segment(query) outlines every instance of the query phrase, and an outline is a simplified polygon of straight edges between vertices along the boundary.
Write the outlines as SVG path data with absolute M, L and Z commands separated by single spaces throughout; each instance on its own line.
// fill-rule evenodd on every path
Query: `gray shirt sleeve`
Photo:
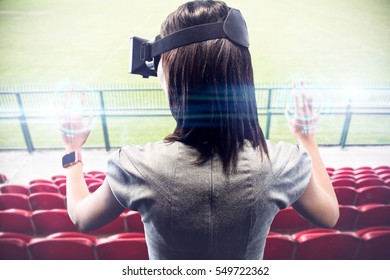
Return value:
M 275 180 L 272 182 L 271 193 L 271 197 L 278 205 L 280 209 L 286 208 L 295 202 L 304 192 L 307 186 L 312 173 L 311 158 L 304 149 L 300 146 L 284 142 L 278 142 L 280 143 L 270 145 L 270 157 Z
M 150 195 L 147 187 L 145 187 L 147 183 L 145 179 L 133 164 L 129 156 L 131 153 L 127 150 L 136 150 L 136 147 L 125 146 L 113 153 L 108 161 L 107 170 L 107 175 L 106 177 L 113 194 L 121 205 L 136 211 L 137 205 L 137 201 L 146 196 Z

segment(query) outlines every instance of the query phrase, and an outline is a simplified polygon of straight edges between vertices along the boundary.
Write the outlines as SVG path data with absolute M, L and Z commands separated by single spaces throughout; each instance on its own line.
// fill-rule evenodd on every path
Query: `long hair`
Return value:
M 260 147 L 261 157 L 264 153 L 268 156 L 268 151 L 264 135 L 259 125 L 250 52 L 247 48 L 235 44 L 229 40 L 222 38 L 196 43 L 178 48 L 162 54 L 161 59 L 166 80 L 170 107 L 172 114 L 176 121 L 176 127 L 171 135 L 166 136 L 165 140 L 170 142 L 179 141 L 194 147 L 200 152 L 196 163 L 203 163 L 209 160 L 216 152 L 222 160 L 224 172 L 228 174 L 236 169 L 239 151 L 244 145 L 245 140 L 249 140 L 254 148 Z M 224 21 L 230 9 L 224 2 L 207 0 L 205 1 L 193 1 L 183 4 L 162 23 L 160 36 L 164 37 L 176 31 L 196 25 Z

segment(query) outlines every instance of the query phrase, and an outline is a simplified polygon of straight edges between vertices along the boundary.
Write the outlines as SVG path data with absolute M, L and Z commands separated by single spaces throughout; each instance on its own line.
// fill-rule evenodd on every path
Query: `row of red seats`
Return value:
M 375 226 L 390 226 L 390 204 L 368 204 L 363 206 L 343 205 L 339 205 L 340 216 L 338 221 L 334 228 L 334 229 L 346 231 L 353 231 L 364 228 Z M 297 213 L 292 207 L 288 207 L 288 208 L 280 210 L 275 217 L 271 225 L 271 231 L 282 233 L 291 233 L 312 228 L 316 228 L 316 226 L 312 224 Z
M 358 188 L 358 189 L 353 187 L 347 186 L 343 186 L 341 187 L 334 187 L 337 198 L 340 205 L 358 205 L 356 206 L 367 204 L 374 204 L 372 203 L 381 204 L 390 204 L 390 186 L 370 186 Z
M 331 180 L 334 187 L 346 186 L 358 188 L 370 186 L 390 186 L 390 166 L 381 166 L 374 168 L 368 167 L 367 166 L 354 169 L 350 167 L 346 167 L 337 169 L 331 168 L 327 168 Z
M 60 178 L 61 182 L 56 181 L 58 184 L 47 181 L 46 182 L 42 179 L 39 179 L 39 182 L 35 182 L 28 185 L 14 184 L 5 184 L 0 187 L 0 193 L 17 193 L 27 195 L 44 192 L 53 193 L 58 193 L 66 196 L 66 178 Z M 103 182 L 103 180 L 96 178 L 85 178 L 86 182 L 90 192 L 94 192 L 97 188 L 101 186 Z
M 375 167 L 367 166 L 363 166 L 355 168 L 349 167 L 344 167 L 336 168 L 328 167 L 326 168 L 330 177 L 335 176 L 342 174 L 352 174 L 358 176 L 362 174 L 370 173 L 374 173 L 378 175 L 385 174 L 383 173 L 388 173 L 390 170 L 390 166 L 384 165 Z
M 118 260 L 122 259 L 131 260 L 148 260 L 148 255 L 146 242 L 144 233 L 125 233 L 115 234 L 105 238 L 97 238 L 92 235 L 75 232 L 61 232 L 38 238 L 22 234 L 7 232 L 0 232 L 0 259 L 7 260 L 17 259 L 50 260 L 92 260 L 96 259 L 105 260 Z
M 38 210 L 59 209 L 66 209 L 66 196 L 59 193 L 47 192 L 41 192 L 33 193 L 29 195 L 17 193 L 13 193 L 0 193 L 0 210 L 15 209 L 20 209 L 32 211 Z M 358 189 L 351 187 L 335 187 L 336 196 L 340 205 L 353 205 L 360 206 L 370 204 L 390 204 L 390 187 L 384 186 L 371 186 L 369 187 L 365 187 Z
M 313 229 L 301 231 L 291 235 L 272 233 L 268 235 L 264 253 L 264 259 L 271 260 L 278 259 L 317 260 L 334 260 L 375 259 L 390 260 L 390 227 L 370 227 L 353 232 L 339 231 L 332 229 Z
M 123 233 L 112 235 L 106 238 L 97 238 L 91 235 L 73 232 L 62 232 L 49 235 L 43 238 L 36 238 L 21 234 L 2 232 L 0 236 L 0 259 L 40 259 L 52 260 L 87 259 L 144 260 L 148 259 L 147 247 L 144 234 L 140 233 Z M 292 235 L 278 234 L 271 231 L 267 237 L 264 253 L 264 260 L 274 260 L 278 259 L 288 260 L 292 259 L 303 260 L 321 260 L 386 259 L 390 259 L 390 227 L 373 227 L 354 232 L 342 232 L 330 229 L 315 229 L 302 231 Z
M 42 236 L 53 233 L 66 231 L 77 232 L 78 230 L 70 218 L 66 209 L 56 209 L 31 211 L 16 209 L 9 209 L 7 210 L 0 211 L 0 232 L 14 232 L 32 235 Z M 90 234 L 97 235 L 104 235 L 125 232 L 144 232 L 144 227 L 139 213 L 134 211 L 125 211 L 120 216 L 110 223 L 96 230 L 89 232 Z

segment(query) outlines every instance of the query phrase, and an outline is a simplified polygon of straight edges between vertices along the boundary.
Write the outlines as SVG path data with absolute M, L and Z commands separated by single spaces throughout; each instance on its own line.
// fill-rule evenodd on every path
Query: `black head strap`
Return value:
M 212 23 L 199 25 L 183 29 L 173 33 L 161 39 L 154 42 L 144 44 L 141 48 L 141 55 L 146 61 L 150 61 L 153 57 L 161 54 L 173 49 L 198 42 L 221 38 L 226 38 L 239 45 L 248 48 L 249 46 L 249 37 L 246 24 L 244 19 L 242 16 L 240 11 L 236 9 L 231 9 L 225 21 L 223 22 Z

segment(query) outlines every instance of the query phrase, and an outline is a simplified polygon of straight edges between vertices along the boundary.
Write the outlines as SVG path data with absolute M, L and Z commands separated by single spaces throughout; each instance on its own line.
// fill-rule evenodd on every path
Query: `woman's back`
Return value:
M 195 149 L 179 142 L 169 143 L 160 142 L 148 144 L 142 147 L 126 146 L 111 158 L 107 175 L 109 184 L 115 196 L 124 206 L 140 212 L 145 226 L 150 259 L 261 259 L 266 237 L 271 223 L 277 212 L 293 203 L 303 193 L 310 176 L 310 161 L 306 153 L 294 145 L 284 143 L 274 144 L 269 141 L 270 159 L 262 160 L 259 152 L 248 141 L 240 152 L 236 171 L 227 176 L 223 169 L 222 163 L 218 156 L 214 156 L 208 161 L 202 164 L 193 164 L 197 154 Z

